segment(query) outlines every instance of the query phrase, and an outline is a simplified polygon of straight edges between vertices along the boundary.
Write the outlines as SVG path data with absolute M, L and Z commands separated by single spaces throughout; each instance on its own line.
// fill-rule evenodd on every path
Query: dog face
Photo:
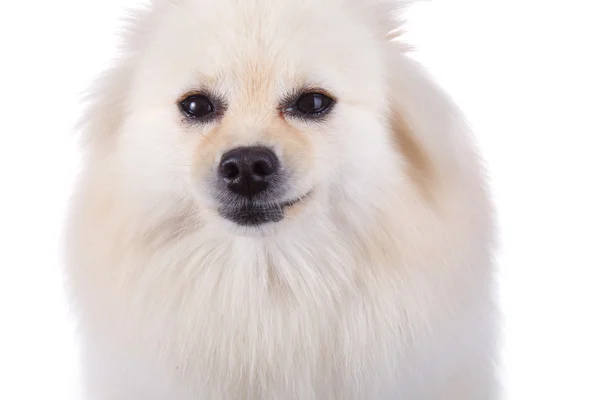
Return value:
M 311 4 L 287 1 L 243 1 L 181 1 L 171 3 L 155 15 L 136 54 L 130 88 L 125 101 L 126 117 L 117 140 L 120 163 L 132 186 L 149 207 L 174 207 L 193 197 L 194 214 L 207 223 L 239 232 L 266 232 L 299 220 L 316 222 L 333 219 L 332 214 L 347 207 L 355 212 L 366 211 L 402 175 L 397 152 L 393 150 L 387 115 L 389 111 L 383 41 L 353 8 L 345 7 L 332 0 Z

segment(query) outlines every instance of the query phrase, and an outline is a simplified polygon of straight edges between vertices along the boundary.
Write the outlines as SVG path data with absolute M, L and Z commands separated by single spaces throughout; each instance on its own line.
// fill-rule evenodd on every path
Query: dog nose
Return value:
M 248 147 L 239 147 L 226 152 L 222 157 L 218 168 L 218 172 L 221 178 L 226 184 L 230 191 L 239 195 L 250 198 L 268 189 L 273 182 L 275 176 L 279 169 L 280 164 L 278 159 L 274 152 L 267 148 L 258 146 L 252 146 Z

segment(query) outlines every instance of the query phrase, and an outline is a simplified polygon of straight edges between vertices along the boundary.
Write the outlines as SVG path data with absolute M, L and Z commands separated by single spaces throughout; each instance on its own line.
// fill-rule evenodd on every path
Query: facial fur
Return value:
M 90 393 L 115 392 L 116 396 L 89 398 L 148 398 L 120 388 L 136 386 L 135 393 L 165 393 L 165 399 L 307 399 L 494 398 L 492 270 L 490 260 L 493 243 L 492 214 L 480 166 L 465 123 L 452 104 L 390 34 L 396 26 L 390 15 L 394 1 L 330 0 L 298 2 L 283 0 L 159 0 L 148 10 L 136 15 L 121 58 L 94 88 L 83 126 L 87 159 L 73 203 L 71 220 L 67 228 L 67 274 L 85 341 L 86 378 Z M 302 95 L 315 93 L 332 101 L 326 111 L 312 115 L 294 108 Z M 190 96 L 211 112 L 197 119 L 184 111 Z M 114 364 L 133 365 L 139 378 L 109 372 Z

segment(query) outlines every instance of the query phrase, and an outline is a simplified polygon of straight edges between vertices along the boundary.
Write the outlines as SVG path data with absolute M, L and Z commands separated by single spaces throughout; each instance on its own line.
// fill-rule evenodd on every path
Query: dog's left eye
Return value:
M 332 107 L 334 103 L 334 100 L 324 94 L 315 92 L 301 94 L 292 106 L 288 108 L 288 112 L 292 112 L 303 118 L 311 118 L 320 117 L 327 113 Z

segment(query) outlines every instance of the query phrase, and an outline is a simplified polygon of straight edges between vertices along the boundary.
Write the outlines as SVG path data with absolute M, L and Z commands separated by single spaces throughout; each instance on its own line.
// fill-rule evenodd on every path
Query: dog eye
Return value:
M 292 109 L 303 117 L 320 116 L 328 111 L 331 107 L 333 103 L 333 99 L 321 93 L 304 93 L 296 101 Z
M 203 95 L 195 94 L 197 95 L 192 95 L 186 98 L 179 103 L 179 106 L 182 112 L 187 116 L 194 119 L 201 120 L 205 119 L 209 117 L 215 113 L 215 108 L 212 102 L 207 96 Z

